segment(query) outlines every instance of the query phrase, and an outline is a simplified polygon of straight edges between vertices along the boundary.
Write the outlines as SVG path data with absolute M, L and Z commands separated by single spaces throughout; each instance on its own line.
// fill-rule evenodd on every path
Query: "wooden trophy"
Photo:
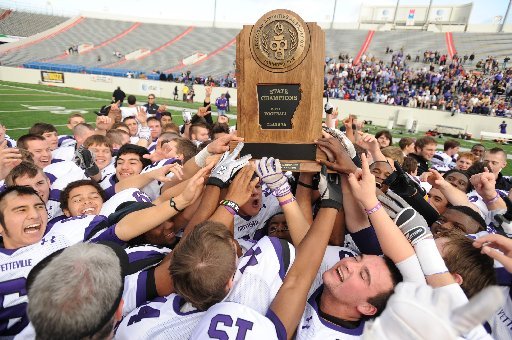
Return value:
M 238 98 L 237 105 L 237 135 L 243 137 L 246 143 L 240 155 L 251 154 L 256 159 L 266 156 L 280 159 L 283 170 L 313 172 L 320 171 L 320 166 L 314 160 L 325 159 L 325 154 L 316 148 L 314 140 L 322 136 L 322 119 L 323 109 L 322 100 L 325 56 L 325 34 L 316 23 L 305 23 L 295 12 L 279 9 L 267 13 L 260 18 L 255 25 L 245 25 L 237 37 L 236 55 Z

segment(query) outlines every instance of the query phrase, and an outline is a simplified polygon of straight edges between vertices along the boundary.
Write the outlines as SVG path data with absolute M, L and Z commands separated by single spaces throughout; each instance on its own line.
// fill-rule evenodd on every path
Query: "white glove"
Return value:
M 256 171 L 261 180 L 271 189 L 276 197 L 281 197 L 291 192 L 289 183 L 286 177 L 283 173 L 281 169 L 281 165 L 279 159 L 275 159 L 272 157 L 268 158 L 263 156 L 261 160 L 256 161 Z
M 236 158 L 242 149 L 245 143 L 240 142 L 232 152 L 226 151 L 216 165 L 212 170 L 209 178 L 206 184 L 214 185 L 223 188 L 227 187 L 238 171 L 246 165 L 247 165 L 252 156 L 249 154 L 237 159 Z
M 446 340 L 455 339 L 477 327 L 490 318 L 505 303 L 505 296 L 498 286 L 489 286 L 470 299 L 468 303 L 458 308 L 454 308 L 453 302 L 446 292 L 431 287 L 427 285 L 420 285 L 408 282 L 402 282 L 396 287 L 395 292 L 389 300 L 385 309 L 381 315 L 372 322 L 366 323 L 362 339 L 382 339 L 386 340 L 405 339 L 441 339 Z

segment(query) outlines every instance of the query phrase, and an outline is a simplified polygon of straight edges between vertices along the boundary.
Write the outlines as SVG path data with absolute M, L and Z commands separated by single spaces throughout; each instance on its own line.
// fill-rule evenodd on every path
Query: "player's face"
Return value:
M 487 152 L 484 157 L 484 161 L 486 162 L 489 169 L 496 177 L 502 169 L 506 166 L 506 161 L 502 152 L 498 152 L 493 154 Z
M 323 274 L 323 281 L 325 288 L 323 294 L 328 294 L 327 296 L 345 305 L 356 307 L 361 305 L 367 303 L 368 299 L 384 292 L 389 291 L 393 288 L 393 284 L 390 273 L 383 258 L 375 255 L 363 255 L 363 256 L 344 258 Z
M 375 176 L 375 180 L 378 188 L 379 187 L 380 188 L 383 182 L 393 171 L 389 163 L 382 161 L 378 161 L 371 164 L 370 169 L 371 173 Z
M 453 209 L 447 209 L 431 226 L 431 230 L 434 236 L 440 232 L 448 230 L 457 229 L 467 234 L 473 234 L 482 231 L 480 224 L 468 215 Z
M 270 221 L 269 224 L 268 232 L 268 236 L 276 237 L 278 238 L 287 240 L 288 242 L 292 242 L 287 223 L 285 216 L 282 214 L 278 214 L 280 215 L 273 216 Z
M 42 169 L 51 163 L 52 157 L 51 151 L 47 141 L 45 140 L 33 140 L 26 143 L 28 151 L 33 155 L 34 164 L 38 166 Z
M 246 216 L 256 216 L 259 212 L 262 206 L 262 192 L 261 185 L 257 184 L 255 188 L 254 188 L 250 198 L 249 199 L 245 204 L 241 206 L 239 211 L 241 215 Z
M 455 168 L 459 170 L 467 170 L 473 163 L 471 160 L 465 157 L 459 157 L 456 162 L 456 166 Z
M 68 209 L 65 209 L 64 212 L 66 216 L 71 217 L 83 215 L 98 215 L 103 205 L 103 200 L 97 189 L 92 186 L 88 185 L 77 187 L 71 190 L 69 194 L 68 205 Z
M 423 148 L 418 150 L 418 154 L 427 160 L 431 160 L 433 157 L 435 153 L 436 149 L 436 144 L 428 144 L 423 147 Z
M 129 130 L 130 136 L 134 136 L 137 135 L 138 129 L 138 125 L 136 120 L 134 119 L 129 119 L 125 121 L 125 124 L 128 126 Z
M 43 236 L 46 229 L 47 221 L 47 213 L 45 203 L 36 195 L 19 195 L 15 192 L 12 192 L 7 199 L 4 199 L 4 206 L 3 210 L 4 220 L 4 224 L 2 227 L 2 235 L 5 249 L 14 249 L 34 244 L 40 241 Z
M 177 143 L 176 141 L 169 141 L 162 146 L 160 151 L 164 157 L 165 158 L 178 158 L 178 154 Z
M 170 116 L 162 115 L 160 120 L 161 122 L 161 126 L 165 126 L 167 124 L 172 123 L 172 118 Z
M 161 124 L 159 121 L 155 120 L 150 120 L 152 121 L 148 122 L 148 126 L 150 129 L 151 133 L 151 137 L 154 141 L 156 139 L 160 136 L 161 132 Z
M 124 154 L 118 157 L 116 169 L 116 175 L 119 181 L 134 175 L 140 174 L 142 170 L 143 166 L 142 162 L 141 162 L 138 154 L 134 154 L 128 153 L 129 154 Z
M 482 146 L 474 146 L 476 147 L 472 148 L 471 152 L 475 155 L 477 159 L 476 161 L 477 161 L 481 160 L 484 154 L 485 150 L 486 149 Z
M 176 231 L 174 222 L 171 220 L 167 220 L 155 228 L 149 231 L 144 234 L 145 241 L 150 244 L 157 245 L 169 245 L 173 244 L 176 239 L 175 234 Z
M 469 181 L 467 177 L 463 174 L 457 172 L 453 172 L 446 176 L 445 180 L 461 191 L 466 192 L 469 184 Z
M 440 214 L 444 213 L 448 204 L 448 202 L 446 198 L 439 189 L 433 188 L 431 188 L 431 189 L 427 195 L 428 195 L 428 201 L 431 206 Z
M 50 190 L 50 182 L 46 176 L 39 171 L 35 177 L 30 177 L 26 175 L 18 177 L 15 181 L 15 185 L 24 186 L 29 186 L 33 188 L 38 194 L 45 203 L 48 202 Z
M 200 142 L 204 142 L 208 140 L 209 138 L 209 136 L 208 129 L 203 127 L 197 127 L 195 128 L 195 132 L 192 136 L 192 139 Z
M 71 131 L 76 125 L 83 123 L 85 123 L 85 119 L 81 117 L 74 117 L 70 119 L 68 126 L 68 127 Z
M 381 135 L 377 140 L 380 146 L 380 148 L 383 148 L 389 146 L 391 142 L 385 135 Z
M 58 137 L 57 132 L 44 132 L 42 136 L 44 137 L 49 144 L 51 150 L 54 150 L 58 148 Z
M 111 163 L 112 159 L 112 153 L 109 147 L 105 145 L 100 145 L 94 144 L 92 145 L 87 149 L 94 153 L 95 157 L 95 162 L 99 169 L 102 170 Z

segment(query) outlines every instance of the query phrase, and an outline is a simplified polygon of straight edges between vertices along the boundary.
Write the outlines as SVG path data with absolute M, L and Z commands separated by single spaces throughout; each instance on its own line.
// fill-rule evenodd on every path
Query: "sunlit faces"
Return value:
M 191 134 L 191 139 L 194 140 L 201 142 L 205 142 L 205 141 L 209 140 L 209 132 L 207 128 L 202 127 L 198 126 L 200 127 L 195 127 L 195 133 Z
M 469 179 L 463 174 L 459 172 L 452 172 L 447 175 L 446 174 L 445 180 L 451 184 L 458 189 L 466 193 L 469 185 Z
M 276 237 L 282 239 L 284 239 L 291 243 L 292 242 L 287 223 L 287 222 L 285 217 L 283 213 L 275 215 L 270 219 L 268 229 L 268 236 Z
M 496 177 L 506 165 L 506 155 L 502 152 L 491 153 L 487 152 L 484 157 L 484 161 L 486 162 L 490 170 Z
M 459 170 L 466 170 L 473 165 L 473 161 L 465 157 L 459 157 L 456 162 L 456 166 L 455 168 Z
M 437 144 L 426 144 L 422 149 L 416 148 L 416 153 L 422 157 L 427 160 L 431 160 L 433 157 L 435 153 Z
M 118 180 L 120 181 L 128 177 L 139 174 L 142 171 L 143 165 L 138 154 L 132 153 L 126 153 L 118 156 L 116 168 L 116 175 Z
M 446 198 L 439 189 L 433 188 L 431 188 L 427 195 L 429 204 L 440 214 L 444 213 L 449 202 L 448 202 Z
M 135 118 L 128 118 L 124 120 L 124 122 L 128 127 L 130 136 L 136 136 L 138 132 L 138 124 Z
M 46 140 L 49 144 L 51 150 L 54 150 L 58 148 L 58 137 L 57 132 L 53 131 L 54 132 L 46 132 L 41 135 L 46 139 Z
M 32 140 L 27 142 L 26 141 L 27 150 L 32 154 L 33 158 L 34 164 L 41 168 L 45 167 L 51 163 L 52 157 L 51 151 L 47 141 L 45 140 Z
M 257 184 L 253 190 L 253 191 L 250 198 L 249 199 L 245 204 L 241 206 L 239 211 L 240 215 L 245 216 L 253 216 L 257 215 L 260 210 L 262 206 L 262 191 L 261 184 Z
M 112 153 L 110 147 L 103 145 L 92 144 L 87 149 L 94 153 L 95 157 L 95 162 L 99 169 L 102 170 L 111 163 L 112 159 Z
M 100 194 L 96 188 L 90 185 L 84 185 L 79 187 L 73 188 L 69 193 L 68 208 L 64 210 L 65 215 L 69 217 L 73 216 L 88 215 L 98 215 L 100 212 L 104 202 Z
M 161 124 L 159 120 L 153 119 L 147 122 L 148 126 L 149 127 L 151 132 L 151 136 L 152 140 L 155 140 L 160 136 L 161 132 Z
M 1 229 L 3 238 L 4 249 L 15 249 L 34 244 L 40 241 L 46 231 L 47 219 L 47 213 L 45 204 L 38 195 L 20 195 L 16 192 L 11 192 L 3 201 L 2 207 L 4 218 L 4 224 Z
M 376 161 L 370 165 L 370 169 L 371 173 L 375 176 L 376 185 L 380 188 L 385 179 L 392 173 L 393 173 L 393 170 L 391 166 L 388 162 L 382 161 Z
M 355 307 L 363 305 L 367 303 L 368 299 L 385 292 L 393 290 L 393 283 L 390 272 L 383 258 L 375 255 L 363 255 L 361 256 L 344 258 L 323 274 L 324 291 L 322 295 L 327 294 L 325 298 L 332 298 L 336 301 L 346 306 Z M 363 314 L 370 315 L 375 314 L 376 311 L 361 310 L 359 307 L 358 310 Z
M 431 230 L 434 236 L 438 233 L 446 230 L 457 229 L 467 234 L 473 234 L 479 232 L 482 228 L 479 223 L 470 216 L 462 212 L 452 209 L 448 208 L 431 226 Z
M 15 183 L 13 184 L 20 186 L 29 186 L 33 188 L 45 203 L 48 202 L 50 190 L 50 182 L 48 178 L 44 174 L 42 171 L 39 171 L 35 177 L 29 177 L 28 175 L 24 175 L 16 178 Z

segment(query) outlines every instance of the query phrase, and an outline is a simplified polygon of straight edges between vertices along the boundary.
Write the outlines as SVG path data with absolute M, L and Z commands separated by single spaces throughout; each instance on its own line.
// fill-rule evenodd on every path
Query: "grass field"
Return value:
M 111 92 L 105 92 L 86 90 L 81 90 L 51 86 L 17 83 L 0 81 L 0 120 L 8 129 L 7 134 L 12 138 L 16 139 L 27 132 L 28 128 L 37 122 L 43 122 L 50 123 L 56 126 L 59 134 L 69 134 L 70 132 L 65 125 L 70 114 L 78 112 L 84 114 L 87 122 L 93 123 L 97 117 L 93 112 L 98 110 L 103 105 L 110 103 L 111 97 Z M 186 103 L 179 101 L 174 101 L 167 98 L 157 98 L 157 104 L 165 104 L 172 107 L 170 110 L 176 123 L 182 124 L 181 112 L 182 108 L 196 109 L 201 105 L 197 103 Z M 503 145 L 484 140 L 483 144 L 488 148 L 499 146 L 503 148 L 508 154 L 512 154 L 512 145 Z M 391 131 L 395 138 L 410 136 L 417 138 L 423 136 L 423 132 L 415 134 L 401 134 L 397 131 Z M 463 148 L 470 148 L 479 141 L 458 140 Z M 509 160 L 507 167 L 502 171 L 507 175 L 512 175 L 512 160 Z M 383 128 L 378 126 L 366 126 L 372 134 Z M 441 147 L 447 138 L 439 138 L 438 142 Z M 236 114 L 236 107 L 233 107 L 231 114 Z M 141 101 L 145 100 L 145 96 L 138 96 Z

